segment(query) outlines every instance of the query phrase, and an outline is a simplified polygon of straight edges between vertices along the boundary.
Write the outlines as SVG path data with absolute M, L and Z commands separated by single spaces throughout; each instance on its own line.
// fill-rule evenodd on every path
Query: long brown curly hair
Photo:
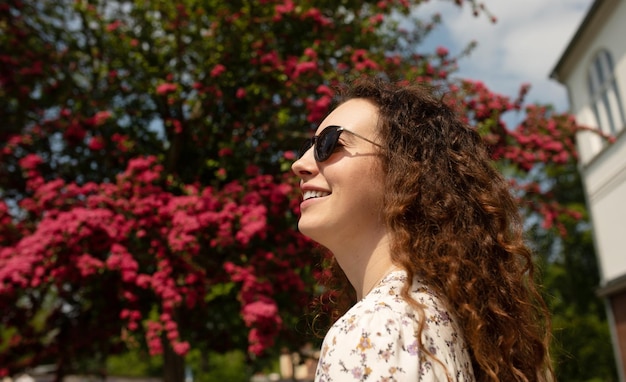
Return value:
M 402 297 L 423 315 L 423 308 L 409 296 L 411 280 L 416 276 L 444 296 L 457 316 L 471 354 L 475 376 L 478 381 L 549 381 L 555 379 L 549 357 L 550 324 L 549 313 L 535 283 L 531 252 L 523 241 L 523 227 L 516 203 L 510 192 L 507 182 L 495 168 L 477 131 L 461 121 L 452 109 L 432 90 L 420 85 L 395 83 L 377 78 L 361 78 L 343 89 L 341 101 L 357 98 L 367 99 L 378 107 L 379 115 L 378 131 L 386 190 L 383 215 L 392 237 L 391 257 L 394 263 L 405 269 L 409 277 L 402 291 Z M 337 300 L 336 316 L 344 313 L 354 301 L 352 292 L 349 299 Z M 333 287 L 348 281 L 335 262 Z M 421 339 L 423 321 L 418 328 Z

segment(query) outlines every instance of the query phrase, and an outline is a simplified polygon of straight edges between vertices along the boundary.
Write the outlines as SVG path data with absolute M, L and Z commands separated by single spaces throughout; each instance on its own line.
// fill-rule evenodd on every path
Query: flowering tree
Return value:
M 207 0 L 154 1 L 124 0 L 10 0 L 0 5 L 0 120 L 4 121 L 0 136 L 0 263 L 0 377 L 31 365 L 55 360 L 60 378 L 86 356 L 102 358 L 128 348 L 146 346 L 150 353 L 179 361 L 192 346 L 221 351 L 245 347 L 254 356 L 275 352 L 280 343 L 296 344 L 303 339 L 293 330 L 315 291 L 316 267 L 323 255 L 295 231 L 297 192 L 288 171 L 293 151 L 329 110 L 337 84 L 366 73 L 435 84 L 448 93 L 446 99 L 482 133 L 496 160 L 510 175 L 525 209 L 542 217 L 544 228 L 556 227 L 567 235 L 565 221 L 581 216 L 551 199 L 551 187 L 533 176 L 538 171 L 575 163 L 574 133 L 580 129 L 569 115 L 556 115 L 549 108 L 524 104 L 525 86 L 515 100 L 492 92 L 479 82 L 452 78 L 459 57 L 441 46 L 433 52 L 420 52 L 420 42 L 442 20 L 436 15 L 416 19 L 412 16 L 420 1 L 311 2 L 304 4 L 281 0 L 234 2 Z M 518 126 L 507 126 L 502 116 L 516 111 L 527 116 Z M 165 379 L 174 382 L 183 378 L 179 371 Z M 477 14 L 486 11 L 476 3 L 468 2 Z

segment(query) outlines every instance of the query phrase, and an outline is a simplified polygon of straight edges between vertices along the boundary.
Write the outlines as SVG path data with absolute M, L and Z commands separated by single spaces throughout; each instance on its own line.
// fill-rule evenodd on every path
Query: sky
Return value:
M 459 8 L 444 0 L 431 0 L 417 8 L 419 13 L 424 12 L 421 18 L 438 11 L 443 16 L 443 23 L 426 41 L 428 45 L 441 45 L 447 47 L 452 54 L 460 52 L 470 41 L 475 40 L 479 44 L 470 55 L 459 62 L 460 71 L 455 76 L 483 81 L 492 91 L 515 98 L 521 84 L 528 83 L 532 86 L 525 101 L 534 103 L 551 104 L 560 112 L 567 112 L 569 106 L 565 87 L 549 77 L 552 71 L 582 22 L 594 0 L 480 0 L 497 19 L 497 23 L 491 23 L 485 14 L 474 18 L 470 4 L 466 1 L 465 7 Z

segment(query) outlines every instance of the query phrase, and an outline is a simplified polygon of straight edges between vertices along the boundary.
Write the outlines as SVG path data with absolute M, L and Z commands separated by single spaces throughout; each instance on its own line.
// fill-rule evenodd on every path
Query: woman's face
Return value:
M 292 170 L 301 180 L 303 199 L 301 206 L 301 216 L 298 225 L 300 231 L 314 240 L 332 250 L 333 245 L 354 239 L 370 237 L 383 231 L 381 215 L 383 196 L 383 176 L 380 165 L 379 148 L 369 142 L 345 131 L 341 133 L 335 152 L 324 162 L 316 162 L 312 147 L 298 160 L 292 166 Z M 319 126 L 316 136 L 329 125 L 338 125 L 377 143 L 376 128 L 378 120 L 378 112 L 375 105 L 365 99 L 351 99 L 337 107 Z

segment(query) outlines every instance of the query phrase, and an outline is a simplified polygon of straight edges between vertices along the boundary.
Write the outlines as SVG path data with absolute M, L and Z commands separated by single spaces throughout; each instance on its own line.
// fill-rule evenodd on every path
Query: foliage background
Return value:
M 0 302 L 0 375 L 10 375 L 40 363 L 56 363 L 58 379 L 71 372 L 107 373 L 119 353 L 139 359 L 160 356 L 161 361 L 144 361 L 146 373 L 162 373 L 167 382 L 183 380 L 185 359 L 200 371 L 214 367 L 200 355 L 244 351 L 249 372 L 270 366 L 282 345 L 294 349 L 313 339 L 307 329 L 311 297 L 322 292 L 315 288 L 324 254 L 294 230 L 298 211 L 297 190 L 288 169 L 301 138 L 308 136 L 331 106 L 337 84 L 365 74 L 383 74 L 393 79 L 426 82 L 440 87 L 447 99 L 483 135 L 499 168 L 509 177 L 528 222 L 528 231 L 542 269 L 546 295 L 554 314 L 556 344 L 554 350 L 557 373 L 564 380 L 616 379 L 603 305 L 592 292 L 598 281 L 589 225 L 576 166 L 575 133 L 581 129 L 569 115 L 555 113 L 549 106 L 525 104 L 526 85 L 513 97 L 495 94 L 478 81 L 453 77 L 460 59 L 472 49 L 452 53 L 442 46 L 431 52 L 421 50 L 421 41 L 443 21 L 438 15 L 420 15 L 418 1 L 244 1 L 186 0 L 176 1 L 6 0 L 0 4 Z M 449 6 L 469 7 L 477 14 L 491 16 L 481 3 L 457 0 Z M 519 125 L 507 126 L 506 115 L 524 115 Z

